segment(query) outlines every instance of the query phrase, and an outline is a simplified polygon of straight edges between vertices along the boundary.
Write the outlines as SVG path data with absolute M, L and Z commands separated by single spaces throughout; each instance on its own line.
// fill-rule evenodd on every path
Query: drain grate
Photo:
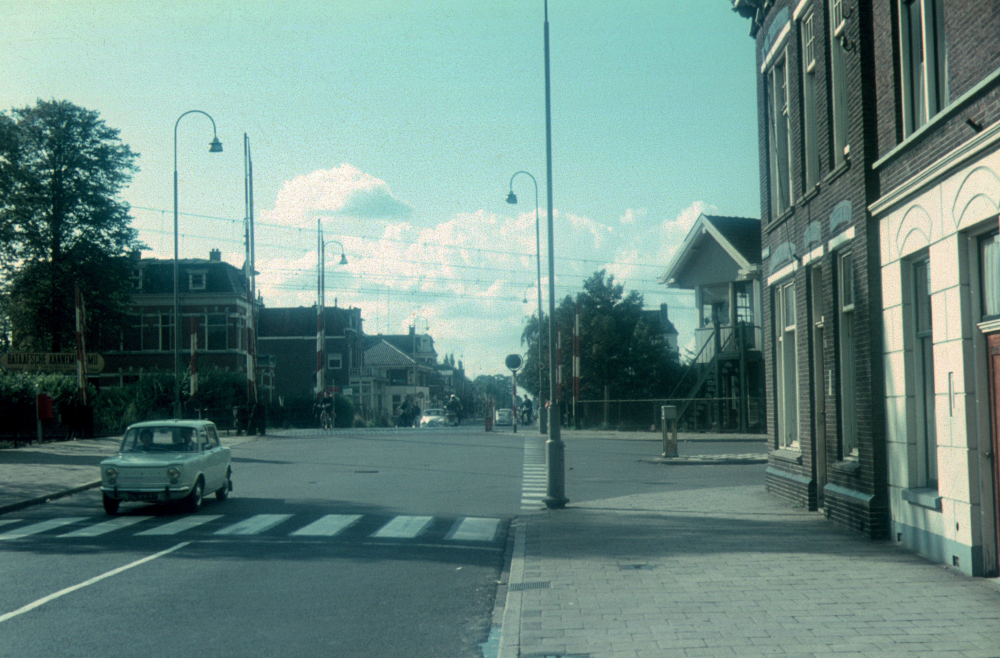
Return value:
M 526 582 L 510 584 L 508 587 L 508 591 L 519 591 L 541 589 L 550 589 L 550 582 L 544 582 L 536 581 L 534 582 Z

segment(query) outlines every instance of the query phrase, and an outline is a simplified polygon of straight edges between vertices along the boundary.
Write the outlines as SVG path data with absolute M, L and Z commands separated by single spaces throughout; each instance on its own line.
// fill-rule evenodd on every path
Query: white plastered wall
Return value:
M 970 234 L 989 222 L 992 227 L 1000 207 L 1000 153 L 994 152 L 963 168 L 948 174 L 875 218 L 879 220 L 883 289 L 885 345 L 887 455 L 891 510 L 894 529 L 920 530 L 919 550 L 949 563 L 959 557 L 946 555 L 967 546 L 970 554 L 957 561 L 963 571 L 971 571 L 975 553 L 986 541 L 992 545 L 992 526 L 983 528 L 983 513 L 992 514 L 992 497 L 981 495 L 983 466 L 979 443 L 989 441 L 989 423 L 983 424 L 985 391 L 977 403 L 977 390 L 985 385 L 983 339 L 973 317 L 978 286 L 970 272 Z M 923 251 L 929 254 L 931 307 L 933 331 L 934 384 L 940 511 L 912 501 L 919 484 L 918 467 L 917 420 L 914 379 L 911 278 L 907 259 Z M 924 502 L 935 497 L 924 495 Z

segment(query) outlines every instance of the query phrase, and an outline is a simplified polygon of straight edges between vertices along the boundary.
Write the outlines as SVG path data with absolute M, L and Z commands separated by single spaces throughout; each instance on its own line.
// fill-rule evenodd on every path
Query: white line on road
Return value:
M 428 516 L 397 516 L 371 536 L 378 538 L 413 538 L 420 534 L 431 522 L 434 517 Z
M 0 540 L 16 539 L 44 532 L 80 521 L 84 520 L 86 517 L 72 517 L 70 518 L 58 518 L 29 525 L 7 533 L 0 534 Z
M 493 541 L 496 536 L 500 521 L 495 518 L 465 517 L 455 524 L 450 532 L 446 535 L 445 540 L 458 541 Z
M 291 517 L 291 514 L 259 514 L 240 522 L 223 528 L 215 532 L 216 535 L 252 535 L 259 534 L 275 526 Z
M 361 519 L 361 515 L 348 515 L 333 514 L 328 515 L 290 534 L 297 536 L 334 536 L 356 522 Z
M 19 609 L 0 616 L 1 623 L 37 608 L 53 600 L 138 566 L 151 561 L 187 546 L 191 542 L 183 542 L 170 548 L 105 573 L 37 600 Z
M 146 517 L 138 516 L 133 516 L 129 517 L 118 517 L 83 528 L 67 533 L 58 536 L 61 537 L 96 537 L 113 531 L 122 528 L 130 526 L 141 521 L 146 520 Z
M 187 516 L 172 522 L 137 533 L 136 536 L 160 536 L 173 535 L 204 524 L 222 517 L 222 515 L 198 515 L 194 516 Z

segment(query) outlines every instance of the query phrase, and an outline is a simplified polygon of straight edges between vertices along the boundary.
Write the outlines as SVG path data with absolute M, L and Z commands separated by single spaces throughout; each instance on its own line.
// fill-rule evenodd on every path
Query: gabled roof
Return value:
M 759 269 L 761 262 L 761 247 L 760 220 L 755 218 L 701 215 L 697 219 L 659 281 L 669 287 L 673 285 L 696 255 L 703 240 L 714 240 L 732 259 L 739 269 L 747 272 Z
M 364 362 L 367 367 L 379 368 L 404 366 L 409 367 L 414 365 L 415 361 L 404 353 L 383 339 L 366 336 L 364 354 Z

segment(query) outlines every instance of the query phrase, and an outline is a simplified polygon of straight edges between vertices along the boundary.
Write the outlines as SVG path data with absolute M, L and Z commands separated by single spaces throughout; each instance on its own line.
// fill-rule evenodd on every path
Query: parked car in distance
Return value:
M 118 453 L 100 463 L 102 497 L 105 511 L 110 515 L 116 514 L 122 501 L 157 503 L 181 502 L 187 511 L 198 511 L 205 492 L 214 492 L 218 500 L 225 500 L 232 489 L 231 448 L 221 445 L 216 427 L 213 422 L 200 420 L 164 420 L 136 423 L 127 428 Z
M 446 423 L 446 417 L 444 409 L 435 408 L 424 410 L 419 422 L 419 427 L 433 427 L 444 426 Z
M 494 425 L 513 425 L 514 417 L 512 409 L 497 409 L 495 412 L 495 418 Z

